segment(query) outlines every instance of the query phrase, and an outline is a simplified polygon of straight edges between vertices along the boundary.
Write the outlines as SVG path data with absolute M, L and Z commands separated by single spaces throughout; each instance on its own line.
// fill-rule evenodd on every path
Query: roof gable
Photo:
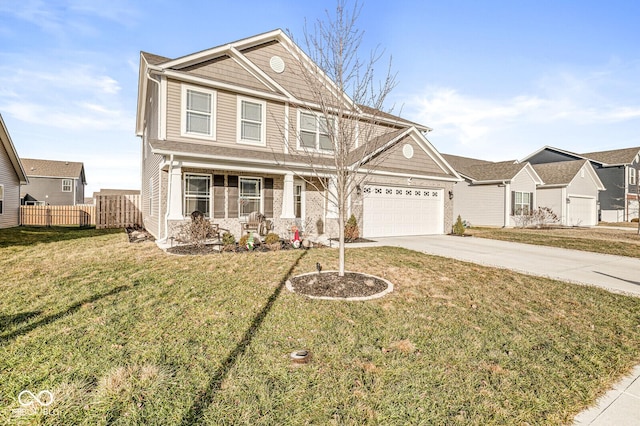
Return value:
M 578 160 L 552 163 L 538 164 L 533 166 L 535 170 L 540 176 L 544 182 L 543 186 L 568 186 L 583 169 L 588 173 L 595 184 L 600 190 L 604 190 L 604 186 L 594 170 L 589 160 Z
M 580 154 L 584 157 L 600 163 L 604 165 L 626 165 L 634 163 L 634 162 L 640 153 L 640 147 L 632 147 L 630 148 L 619 149 L 613 150 L 603 151 Z
M 56 178 L 77 179 L 81 179 L 82 183 L 86 185 L 83 162 L 75 162 L 35 159 L 29 159 L 23 158 L 21 161 L 27 176 L 36 177 Z
M 0 115 L 0 142 L 3 146 L 13 167 L 17 177 L 21 184 L 25 184 L 28 183 L 28 179 L 9 133 L 7 129 L 1 114 Z

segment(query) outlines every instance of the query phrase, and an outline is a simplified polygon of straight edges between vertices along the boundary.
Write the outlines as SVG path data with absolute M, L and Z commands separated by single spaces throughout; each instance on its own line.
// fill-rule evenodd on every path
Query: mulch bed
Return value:
M 320 272 L 322 273 L 310 274 L 294 277 L 290 279 L 291 285 L 296 293 L 304 294 L 309 296 L 324 297 L 349 298 L 354 297 L 365 297 L 374 295 L 383 291 L 387 288 L 387 282 L 368 275 L 350 272 L 346 272 L 344 277 L 340 277 L 337 272 Z
M 376 241 L 364 238 L 358 237 L 360 238 L 350 239 L 345 239 L 345 243 L 347 244 L 352 243 L 369 243 L 374 242 Z M 330 241 L 338 243 L 339 238 L 330 238 Z
M 127 232 L 128 238 L 130 243 L 136 243 L 148 241 L 155 241 L 155 238 L 150 234 L 143 228 L 139 227 L 126 227 L 125 230 Z
M 219 244 L 206 244 L 201 246 L 189 245 L 179 245 L 166 249 L 167 253 L 182 255 L 205 255 L 224 252 L 233 253 L 265 252 L 283 250 L 304 250 L 304 248 L 295 248 L 290 244 L 282 242 L 279 248 L 274 250 L 265 243 L 255 246 L 253 250 L 249 250 L 236 244 L 234 248 L 227 248 L 223 249 Z M 315 243 L 312 248 L 321 248 L 326 247 L 320 244 Z

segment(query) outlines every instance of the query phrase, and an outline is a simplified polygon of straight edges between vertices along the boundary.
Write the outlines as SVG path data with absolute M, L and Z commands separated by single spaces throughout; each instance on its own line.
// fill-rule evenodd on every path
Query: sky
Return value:
M 496 161 L 521 159 L 546 145 L 580 153 L 640 146 L 640 2 L 612 0 L 438 0 L 383 1 L 363 0 L 357 26 L 365 35 L 359 54 L 366 58 L 376 47 L 384 50 L 382 66 L 390 59 L 397 83 L 385 106 L 396 114 L 433 128 L 427 137 L 439 152 Z M 178 57 L 279 28 L 291 32 L 295 40 L 303 40 L 304 29 L 334 13 L 336 1 L 305 2 L 297 0 L 232 2 L 219 0 L 0 0 L 0 110 L 20 157 L 84 162 L 87 181 L 86 196 L 105 188 L 140 189 L 140 139 L 134 135 L 140 50 L 172 58 Z

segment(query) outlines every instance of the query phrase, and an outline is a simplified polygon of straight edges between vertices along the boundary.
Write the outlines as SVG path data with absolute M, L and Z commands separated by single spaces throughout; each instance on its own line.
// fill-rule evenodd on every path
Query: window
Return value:
M 0 214 L 3 214 L 3 210 L 4 192 L 4 186 L 2 185 L 0 185 Z
M 238 97 L 238 102 L 238 139 L 239 143 L 246 143 L 262 145 L 266 145 L 265 129 L 266 103 L 262 101 L 252 100 Z
M 239 217 L 245 217 L 254 211 L 261 211 L 261 179 L 257 178 L 253 178 L 239 177 L 239 196 L 240 203 Z
M 183 85 L 182 90 L 182 102 L 183 118 L 182 131 L 183 135 L 202 137 L 211 139 L 215 139 L 215 118 L 214 107 L 216 100 L 216 93 L 215 91 Z
M 62 192 L 72 192 L 72 179 L 63 179 L 62 182 Z
M 304 149 L 323 150 L 333 150 L 333 145 L 330 136 L 330 131 L 334 126 L 334 120 L 332 119 L 327 120 L 327 118 L 310 113 L 300 112 L 299 129 L 299 146 Z
M 526 192 L 514 192 L 514 209 L 513 214 L 517 216 L 530 215 L 531 213 L 532 193 Z
M 201 211 L 206 217 L 210 217 L 210 199 L 211 175 L 185 174 L 184 177 L 184 216 L 189 216 L 194 211 Z
M 629 177 L 628 181 L 629 185 L 636 185 L 636 181 L 637 177 L 636 174 L 636 170 L 635 168 L 629 167 L 628 172 Z
M 294 214 L 295 218 L 302 218 L 302 188 L 303 190 L 302 184 L 295 184 L 294 187 Z

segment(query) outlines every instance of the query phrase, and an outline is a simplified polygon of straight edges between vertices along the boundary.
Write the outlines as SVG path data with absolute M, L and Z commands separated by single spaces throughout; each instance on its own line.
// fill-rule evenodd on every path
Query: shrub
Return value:
M 238 243 L 239 247 L 244 248 L 246 248 L 247 242 L 248 242 L 249 234 L 245 234 L 239 239 Z
M 344 232 L 345 240 L 350 241 L 355 240 L 359 238 L 359 230 L 357 222 L 355 215 L 352 214 L 345 226 Z
M 195 246 L 200 247 L 204 245 L 207 239 L 213 235 L 214 231 L 213 227 L 200 211 L 194 211 L 191 215 L 191 222 L 188 223 L 181 226 L 179 233 L 179 239 Z
M 639 218 L 633 218 L 632 217 L 631 222 L 636 223 L 640 222 L 639 221 Z
M 236 241 L 234 235 L 228 232 L 225 232 L 222 236 L 222 238 L 223 250 L 228 251 L 235 249 L 235 245 Z
M 460 215 L 458 215 L 456 222 L 453 227 L 453 233 L 456 235 L 460 236 L 464 235 L 465 231 L 465 226 L 462 220 Z
M 265 237 L 264 242 L 267 247 L 271 250 L 280 250 L 281 248 L 281 243 L 279 235 L 275 233 L 268 233 Z

